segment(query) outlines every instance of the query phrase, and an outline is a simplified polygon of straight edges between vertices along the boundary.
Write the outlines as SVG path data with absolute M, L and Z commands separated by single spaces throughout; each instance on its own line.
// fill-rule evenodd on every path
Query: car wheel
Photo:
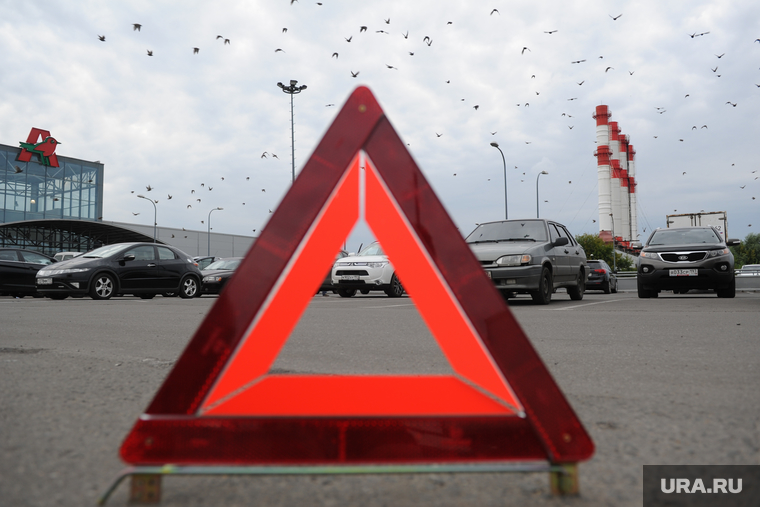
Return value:
M 390 285 L 391 286 L 385 289 L 385 293 L 390 297 L 401 297 L 404 293 L 404 289 L 399 279 L 395 273 L 394 273 L 391 279 Z
M 582 300 L 585 290 L 585 274 L 582 269 L 578 276 L 577 284 L 572 287 L 568 287 L 567 290 L 571 300 Z
M 530 294 L 535 304 L 549 304 L 553 290 L 552 275 L 548 267 L 543 266 L 539 282 L 539 286 L 537 291 L 532 291 Z
M 186 276 L 182 281 L 180 285 L 180 292 L 179 294 L 181 298 L 186 299 L 192 298 L 198 296 L 198 282 L 196 278 L 192 276 Z
M 152 299 L 154 298 L 156 294 L 155 294 L 149 293 L 151 294 L 139 294 L 139 297 L 142 299 Z
M 613 293 L 617 293 L 618 291 L 618 282 L 616 278 L 614 281 L 613 287 L 612 285 L 611 292 Z
M 641 298 L 650 298 L 652 293 L 648 290 L 644 289 L 644 288 L 640 280 L 637 280 L 637 287 L 638 297 Z
M 49 297 L 54 300 L 63 300 L 67 298 L 69 296 L 66 294 L 53 294 L 49 296 Z
M 603 282 L 602 287 L 603 292 L 606 294 L 610 294 L 611 292 L 611 283 L 608 279 L 607 281 Z
M 717 289 L 716 291 L 719 298 L 735 298 L 735 277 L 731 282 L 728 288 L 722 289 Z
M 338 289 L 338 293 L 340 297 L 348 298 L 353 297 L 356 293 L 356 289 Z
M 361 294 L 366 295 L 370 293 L 370 290 L 368 289 L 361 289 L 360 292 Z
M 114 295 L 115 287 L 114 277 L 106 273 L 100 273 L 93 279 L 90 290 L 90 295 L 93 300 L 108 300 Z

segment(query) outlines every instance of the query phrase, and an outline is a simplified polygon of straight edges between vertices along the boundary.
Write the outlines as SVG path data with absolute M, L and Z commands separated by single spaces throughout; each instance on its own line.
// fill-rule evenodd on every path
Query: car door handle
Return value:
M 156 267 L 156 264 L 154 263 L 150 263 L 146 266 L 149 267 Z

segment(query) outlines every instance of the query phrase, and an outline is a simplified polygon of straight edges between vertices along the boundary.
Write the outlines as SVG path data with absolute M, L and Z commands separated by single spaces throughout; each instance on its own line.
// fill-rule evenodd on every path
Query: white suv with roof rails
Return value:
M 356 254 L 352 254 L 336 261 L 332 269 L 332 285 L 341 297 L 351 297 L 355 295 L 357 290 L 363 294 L 367 294 L 374 290 L 382 290 L 390 297 L 401 297 L 404 293 L 404 289 L 391 264 L 378 242 L 374 242 Z

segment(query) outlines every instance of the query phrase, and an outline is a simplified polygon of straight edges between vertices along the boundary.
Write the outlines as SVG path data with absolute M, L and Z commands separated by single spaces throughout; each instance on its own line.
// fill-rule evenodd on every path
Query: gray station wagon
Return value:
M 536 304 L 548 304 L 557 288 L 565 288 L 572 300 L 582 300 L 587 276 L 586 253 L 562 224 L 544 219 L 527 219 L 492 222 L 480 224 L 465 240 L 499 291 L 507 298 L 517 293 L 529 293 Z

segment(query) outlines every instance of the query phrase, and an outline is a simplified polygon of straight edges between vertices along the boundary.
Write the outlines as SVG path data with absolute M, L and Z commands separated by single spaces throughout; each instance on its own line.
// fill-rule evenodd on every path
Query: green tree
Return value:
M 603 260 L 610 266 L 616 266 L 618 271 L 627 271 L 633 269 L 633 263 L 630 258 L 619 253 L 615 252 L 615 262 L 613 262 L 613 248 L 612 243 L 605 243 L 603 239 L 597 235 L 587 234 L 583 234 L 575 237 L 579 244 L 583 247 L 586 253 L 587 259 L 599 259 Z
M 744 239 L 740 245 L 735 247 L 729 247 L 735 258 L 735 268 L 739 268 L 746 264 L 760 264 L 760 234 L 756 233 L 749 233 Z

